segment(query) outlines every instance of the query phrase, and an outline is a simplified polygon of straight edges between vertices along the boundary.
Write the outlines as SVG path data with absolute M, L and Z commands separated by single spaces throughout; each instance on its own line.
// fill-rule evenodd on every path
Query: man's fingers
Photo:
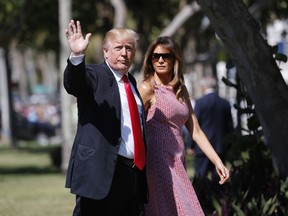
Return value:
M 77 32 L 76 26 L 74 21 L 71 21 L 72 33 L 74 34 L 78 33 Z
M 70 21 L 69 26 L 69 31 L 68 29 L 69 35 L 69 36 L 73 34 L 73 26 L 72 28 L 73 24 L 73 21 Z
M 83 34 L 82 33 L 80 21 L 78 21 L 76 22 L 77 26 L 77 33 Z

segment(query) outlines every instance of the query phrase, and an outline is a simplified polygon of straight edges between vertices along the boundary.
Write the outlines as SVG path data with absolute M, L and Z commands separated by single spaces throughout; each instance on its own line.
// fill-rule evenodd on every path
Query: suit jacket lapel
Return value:
M 120 94 L 117 82 L 116 81 L 114 75 L 106 63 L 103 63 L 104 71 L 107 73 L 108 77 L 109 86 L 111 89 L 113 97 L 114 106 L 116 110 L 116 115 L 119 120 L 119 124 L 120 123 L 121 115 L 121 107 Z

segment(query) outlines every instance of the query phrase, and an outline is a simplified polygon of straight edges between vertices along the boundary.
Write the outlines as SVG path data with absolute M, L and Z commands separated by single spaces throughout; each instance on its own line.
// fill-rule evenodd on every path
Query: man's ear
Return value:
M 106 59 L 108 59 L 108 56 L 107 51 L 104 47 L 103 49 L 103 52 L 105 60 Z

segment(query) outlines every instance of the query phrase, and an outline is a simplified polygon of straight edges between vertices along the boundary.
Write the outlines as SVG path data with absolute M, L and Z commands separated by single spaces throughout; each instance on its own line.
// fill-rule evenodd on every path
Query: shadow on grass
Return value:
M 59 145 L 52 145 L 44 146 L 40 146 L 36 144 L 32 145 L 33 144 L 28 145 L 30 144 L 23 144 L 17 147 L 18 152 L 19 151 L 33 153 L 51 153 L 49 152 L 56 150 L 54 149 L 58 149 L 62 147 Z
M 61 173 L 61 171 L 59 168 L 55 167 L 42 167 L 28 166 L 26 167 L 18 167 L 12 168 L 0 167 L 0 176 L 3 175 L 12 175 L 10 174 L 17 175 L 23 175 L 40 174 L 38 175 L 45 174 L 52 174 Z
M 53 174 L 62 173 L 60 168 L 61 164 L 61 145 L 47 146 L 43 147 L 33 143 L 27 143 L 29 144 L 23 143 L 25 144 L 20 145 L 16 148 L 12 148 L 8 146 L 1 146 L 0 151 L 1 154 L 6 154 L 6 153 L 10 154 L 12 153 L 11 157 L 14 157 L 14 160 L 18 162 L 15 165 L 11 164 L 8 166 L 2 165 L 2 167 L 0 163 L 0 176 L 7 175 L 23 175 L 40 174 L 38 175 L 45 174 Z M 32 155 L 39 154 L 43 155 L 48 154 L 51 160 L 51 164 L 42 165 L 41 167 L 41 163 L 39 164 L 25 164 L 26 162 L 25 158 L 21 158 L 17 157 L 16 153 L 28 153 L 27 157 L 35 157 Z M 38 160 L 42 160 L 39 157 Z

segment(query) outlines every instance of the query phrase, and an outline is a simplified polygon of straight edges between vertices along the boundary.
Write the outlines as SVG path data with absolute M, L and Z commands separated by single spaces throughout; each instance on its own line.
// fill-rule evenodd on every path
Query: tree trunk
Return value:
M 114 27 L 125 27 L 126 23 L 126 17 L 127 11 L 126 6 L 123 0 L 110 0 L 110 2 L 114 8 L 115 9 L 114 22 Z
M 1 132 L 1 136 L 0 136 L 3 142 L 3 143 L 7 143 L 10 144 L 11 142 L 11 138 L 10 119 L 10 112 L 9 105 L 8 101 L 9 101 L 8 85 L 8 81 L 6 69 L 5 58 L 4 53 L 4 49 L 0 47 L 0 79 L 1 83 L 0 84 L 1 88 L 0 90 L 1 100 L 0 104 L 1 104 L 0 112 L 1 116 L 1 126 L 2 124 Z
M 65 37 L 65 29 L 68 28 L 69 21 L 71 20 L 71 0 L 64 1 L 62 0 L 58 0 L 59 8 L 59 29 L 60 51 L 59 73 L 60 75 L 60 91 L 62 116 L 62 134 L 63 138 L 62 149 L 62 161 L 61 168 L 64 173 L 67 171 L 70 154 L 73 142 L 74 135 L 76 126 L 73 120 L 72 100 L 73 100 L 72 96 L 68 95 L 63 86 L 63 72 L 66 66 L 67 62 L 67 58 L 70 54 L 69 51 L 67 39 Z
M 5 119 L 5 124 L 9 123 L 6 126 L 6 134 L 8 139 L 7 140 L 9 145 L 13 148 L 17 148 L 18 144 L 17 140 L 15 136 L 15 129 L 16 131 L 15 124 L 16 124 L 15 119 L 15 113 L 13 103 L 12 93 L 12 89 L 11 84 L 12 86 L 11 77 L 11 70 L 9 62 L 8 49 L 9 46 L 5 46 L 3 50 L 2 54 L 4 54 L 4 58 L 6 67 L 3 71 L 5 73 L 6 71 L 6 75 L 3 76 L 3 82 L 7 82 L 4 84 L 3 88 L 7 88 L 4 91 L 6 101 L 4 103 L 6 107 L 3 109 L 5 109 L 3 114 L 2 112 L 2 117 L 6 118 Z M 6 115 L 8 116 L 3 116 Z
M 249 94 L 255 105 L 257 114 L 262 126 L 266 142 L 271 151 L 273 162 L 280 176 L 284 178 L 288 176 L 288 156 L 287 158 L 288 146 L 287 144 L 288 140 L 288 88 L 273 57 L 270 47 L 261 35 L 259 24 L 253 18 L 244 4 L 241 0 L 199 0 L 198 3 L 201 7 L 203 11 L 209 18 L 214 29 L 226 48 L 234 64 L 237 68 L 238 74 L 245 85 Z
M 162 36 L 172 36 L 183 24 L 188 19 L 194 14 L 200 10 L 200 8 L 196 2 L 191 2 L 193 3 L 184 6 L 178 14 L 174 17 L 172 21 L 160 34 Z

